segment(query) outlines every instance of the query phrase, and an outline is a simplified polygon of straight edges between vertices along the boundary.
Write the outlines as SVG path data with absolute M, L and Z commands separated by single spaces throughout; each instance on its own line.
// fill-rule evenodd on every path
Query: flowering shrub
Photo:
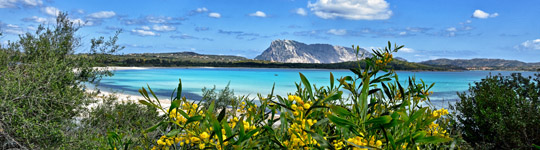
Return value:
M 448 120 L 445 116 L 449 112 L 445 109 L 435 110 L 430 104 L 429 95 L 433 93 L 429 91 L 433 84 L 427 85 L 421 79 L 418 83 L 414 77 L 408 79 L 406 88 L 402 86 L 393 70 L 388 70 L 387 64 L 393 60 L 392 54 L 404 46 L 394 45 L 393 50 L 390 43 L 385 49 L 373 50 L 373 57 L 364 59 L 366 65 L 351 70 L 356 76 L 347 76 L 336 79 L 330 72 L 330 85 L 323 87 L 312 86 L 304 75 L 300 73 L 301 84 L 296 84 L 297 91 L 284 97 L 272 93 L 266 96 L 258 95 L 258 101 L 242 98 L 239 104 L 223 109 L 215 109 L 215 100 L 207 107 L 201 107 L 200 103 L 191 102 L 180 96 L 182 87 L 180 82 L 176 95 L 173 99 L 169 108 L 163 108 L 151 88 L 139 90 L 145 99 L 139 102 L 145 105 L 155 107 L 170 117 L 147 129 L 145 133 L 160 129 L 164 131 L 163 135 L 147 145 L 151 149 L 263 149 L 397 149 L 445 147 L 444 143 L 453 140 L 445 129 Z M 344 97 L 343 90 L 349 91 L 350 95 Z M 111 146 L 116 149 L 116 144 Z M 338 80 L 338 84 L 333 83 Z

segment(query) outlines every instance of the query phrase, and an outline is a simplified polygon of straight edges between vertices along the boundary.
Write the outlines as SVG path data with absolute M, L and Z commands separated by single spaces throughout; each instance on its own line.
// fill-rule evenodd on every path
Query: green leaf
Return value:
M 153 126 L 143 131 L 145 133 L 151 132 L 156 130 L 157 128 L 163 124 L 165 123 L 162 121 L 160 122 L 157 124 L 156 124 Z
M 139 100 L 139 104 L 140 103 L 144 105 L 146 105 L 152 107 L 156 107 L 157 109 L 157 106 L 153 104 L 148 102 L 149 101 L 143 100 Z
M 187 125 L 192 122 L 197 121 L 199 121 L 203 119 L 203 116 L 198 115 L 196 116 L 195 116 L 188 118 L 185 124 L 186 125 Z
M 375 124 L 385 124 L 390 123 L 390 122 L 392 119 L 392 117 L 388 115 L 383 115 L 385 116 L 382 116 L 368 120 L 367 122 L 366 120 L 366 124 L 370 124 L 368 123 Z
M 182 83 L 180 78 L 179 77 L 179 82 L 177 90 L 177 94 L 176 99 L 180 99 L 181 97 L 182 87 Z
M 218 137 L 219 141 L 221 145 L 222 147 L 223 145 L 223 138 L 222 136 L 223 134 L 221 130 L 222 128 L 219 122 L 213 117 L 212 118 L 212 124 L 214 131 Z
M 208 114 L 212 114 L 213 111 L 215 106 L 215 100 L 212 100 L 211 104 L 210 105 L 207 110 L 207 114 L 210 115 Z
M 333 89 L 334 85 L 334 77 L 331 71 L 330 74 L 330 88 Z
M 304 130 L 305 131 L 311 135 L 313 139 L 314 139 L 319 143 L 321 148 L 325 149 L 329 149 L 333 150 L 334 148 L 334 147 L 331 143 L 324 139 L 324 137 L 314 132 L 310 131 Z
M 427 107 L 423 107 L 425 108 L 422 108 L 412 114 L 409 120 L 404 123 L 407 125 L 418 118 L 426 111 Z
M 419 131 L 415 132 L 412 136 L 414 141 L 415 139 L 415 141 L 421 138 L 425 137 L 426 134 L 428 134 L 424 131 Z
M 304 85 L 306 89 L 307 90 L 308 90 L 309 95 L 309 99 L 313 99 L 313 95 L 311 85 L 304 75 L 301 73 L 299 73 L 301 79 L 303 84 L 304 84 Z
M 333 105 L 331 106 L 330 107 L 332 111 L 332 113 L 338 114 L 340 116 L 351 116 L 352 114 L 349 110 L 340 106 Z
M 332 114 L 329 114 L 328 117 L 330 121 L 339 126 L 346 127 L 352 127 L 356 125 L 349 121 L 349 120 L 338 117 Z
M 437 136 L 427 136 L 429 137 L 424 137 L 416 140 L 416 142 L 421 143 L 431 143 L 433 144 L 438 143 L 442 143 L 452 141 L 452 139 L 450 138 L 441 137 Z
M 168 137 L 176 136 L 179 132 L 180 134 L 180 129 L 175 129 L 166 134 L 167 138 Z
M 180 104 L 180 100 L 173 100 L 170 107 L 168 112 L 170 112 L 174 109 L 178 108 Z
M 224 109 L 222 109 L 218 116 L 217 120 L 219 121 L 217 122 L 221 122 L 224 118 L 226 114 L 226 108 Z

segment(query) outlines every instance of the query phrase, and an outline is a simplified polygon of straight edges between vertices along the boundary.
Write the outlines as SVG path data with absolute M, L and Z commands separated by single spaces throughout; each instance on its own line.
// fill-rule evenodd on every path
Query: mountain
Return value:
M 274 62 L 297 63 L 336 63 L 340 62 L 353 61 L 357 60 L 355 50 L 351 48 L 347 48 L 340 46 L 335 46 L 327 44 L 307 44 L 292 40 L 278 40 L 273 40 L 269 47 L 261 54 L 254 58 L 257 60 L 265 60 Z M 360 49 L 358 56 L 361 59 L 372 55 L 364 49 Z M 365 54 L 363 58 L 361 54 Z
M 473 59 L 439 59 L 431 60 L 420 62 L 422 64 L 442 66 L 454 66 L 466 68 L 469 70 L 536 70 L 540 69 L 540 63 L 527 63 L 515 60 L 494 59 L 480 58 Z
M 207 62 L 232 62 L 239 61 L 248 60 L 247 58 L 238 56 L 226 55 L 215 55 L 201 54 L 193 52 L 176 52 L 172 53 L 151 53 L 131 54 L 127 54 L 124 56 L 129 57 L 135 57 L 140 58 L 138 57 L 147 58 L 152 58 L 171 59 L 178 59 L 186 61 Z

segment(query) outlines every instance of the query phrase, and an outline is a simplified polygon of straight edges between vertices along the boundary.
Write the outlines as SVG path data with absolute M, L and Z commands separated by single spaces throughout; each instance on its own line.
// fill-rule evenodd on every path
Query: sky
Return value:
M 406 46 L 396 56 L 415 62 L 441 58 L 458 59 L 483 58 L 497 58 L 540 63 L 540 0 L 516 0 L 512 1 L 490 0 L 331 0 L 170 0 L 93 0 L 89 1 L 69 0 L 0 0 L 0 30 L 3 34 L 0 38 L 0 44 L 4 45 L 9 41 L 17 41 L 19 33 L 34 32 L 40 23 L 51 28 L 54 24 L 56 15 L 60 12 L 67 12 L 73 22 L 82 26 L 78 33 L 83 43 L 78 52 L 88 51 L 90 39 L 101 36 L 108 37 L 114 35 L 115 31 L 122 30 L 118 43 L 126 47 L 121 53 L 150 53 L 191 51 L 204 54 L 234 55 L 253 58 L 263 52 L 273 40 L 282 39 L 294 40 L 308 44 L 322 43 L 349 47 L 354 44 L 366 49 L 385 47 L 388 41 Z

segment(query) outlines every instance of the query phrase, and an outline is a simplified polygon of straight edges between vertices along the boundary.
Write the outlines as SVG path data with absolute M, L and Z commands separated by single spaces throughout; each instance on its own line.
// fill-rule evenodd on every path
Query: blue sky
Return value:
M 498 58 L 518 60 L 528 62 L 540 62 L 540 5 L 540 1 L 532 1 L 442 0 L 313 0 L 308 1 L 296 0 L 186 0 L 122 1 L 100 0 L 84 1 L 62 0 L 0 0 L 0 29 L 4 34 L 0 39 L 1 44 L 16 40 L 18 34 L 34 31 L 38 24 L 53 25 L 55 15 L 60 11 L 67 12 L 74 22 L 84 24 L 79 33 L 85 44 L 80 48 L 80 52 L 86 52 L 90 38 L 101 36 L 112 36 L 117 29 L 123 29 L 119 43 L 127 47 L 121 53 L 168 52 L 191 51 L 206 54 L 221 54 L 242 56 L 252 58 L 264 51 L 274 39 L 289 39 L 309 44 L 322 43 L 345 46 L 358 45 L 367 49 L 384 46 L 389 41 L 405 45 L 406 49 L 395 54 L 410 61 L 420 61 L 439 58 L 462 59 L 477 58 Z

